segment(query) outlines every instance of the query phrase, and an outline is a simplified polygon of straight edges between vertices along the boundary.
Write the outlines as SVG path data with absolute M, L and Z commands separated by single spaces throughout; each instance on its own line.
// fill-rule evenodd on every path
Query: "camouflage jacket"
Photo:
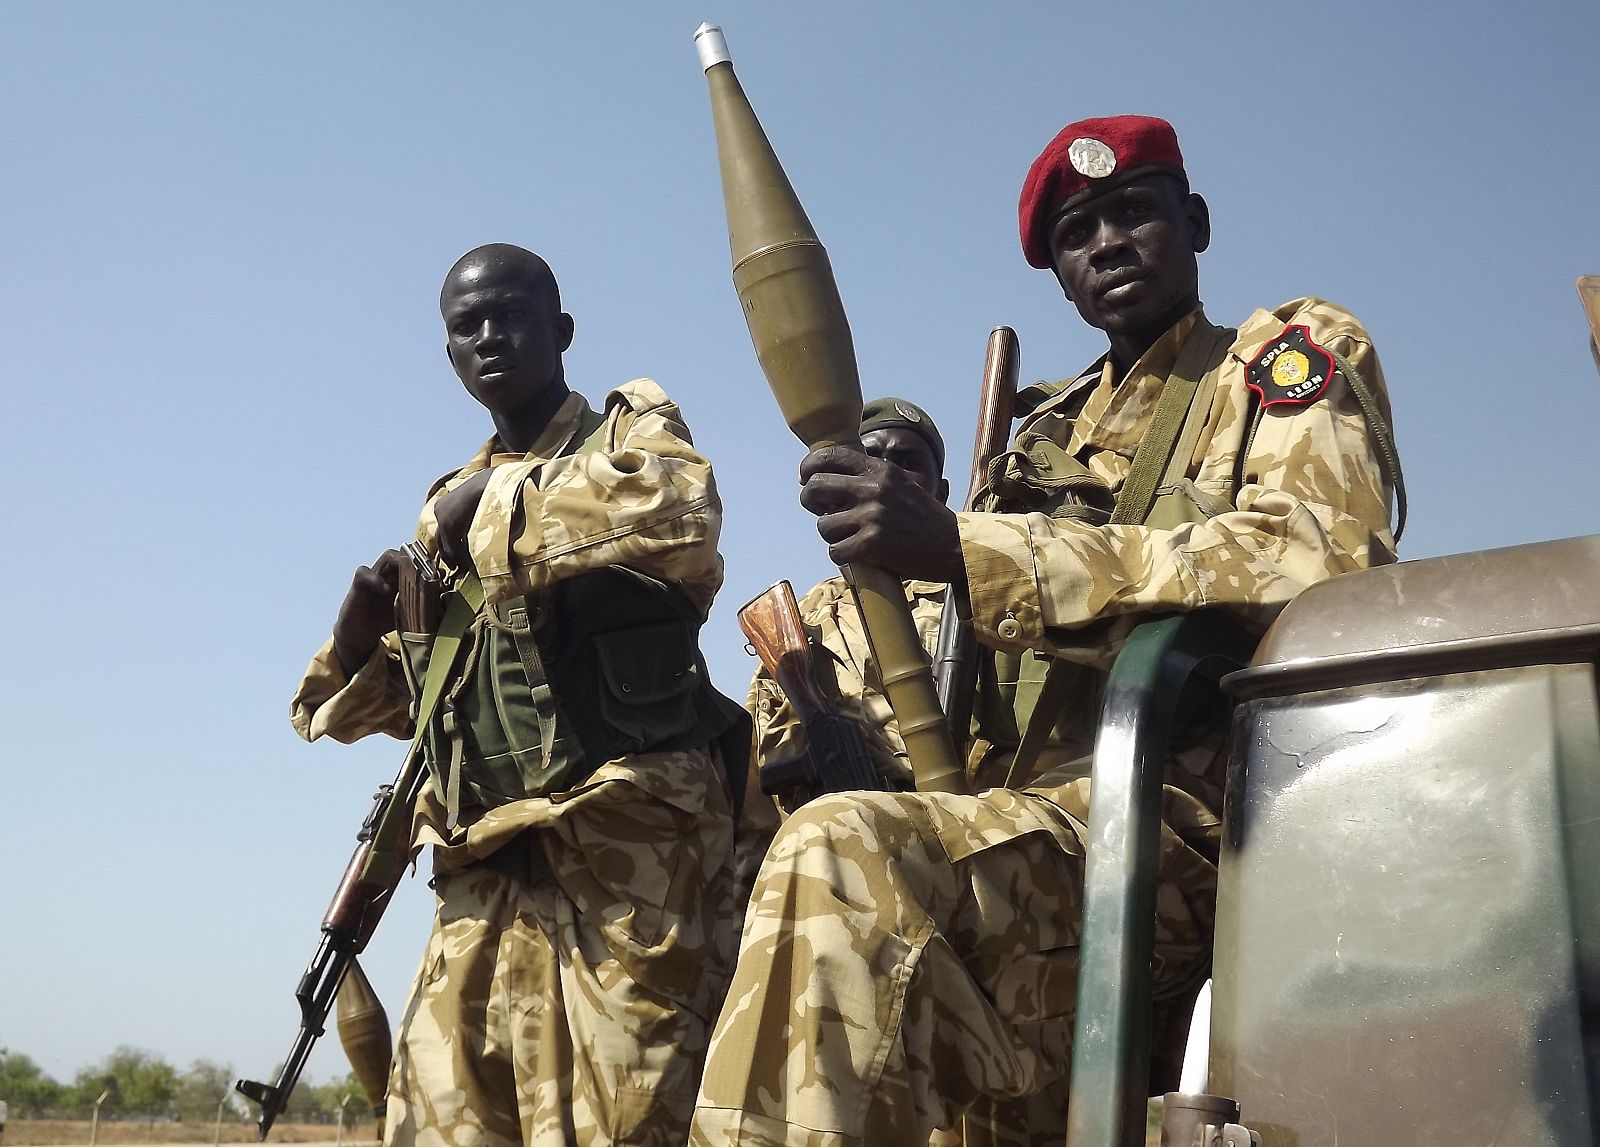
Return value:
M 878 769 L 896 788 L 911 789 L 913 785 L 905 748 L 886 697 L 880 692 L 880 681 L 857 607 L 842 577 L 833 577 L 813 587 L 798 603 L 803 620 L 820 656 L 814 659 L 824 691 L 837 703 L 839 713 L 858 722 Z M 781 689 L 763 667 L 758 667 L 748 694 L 747 707 L 754 721 L 753 759 L 756 765 L 793 758 L 805 750 L 804 731 Z M 903 584 L 924 647 L 932 654 L 947 587 L 933 582 L 910 581 Z
M 1214 387 L 1183 473 L 1208 511 L 1173 527 L 1086 524 L 1035 498 L 1027 508 L 991 494 L 987 512 L 958 515 L 976 630 L 983 645 L 1013 654 L 1029 649 L 1087 667 L 1069 679 L 1067 708 L 1040 758 L 1021 776 L 1010 768 L 1014 744 L 976 742 L 968 765 L 975 785 L 1020 785 L 1066 763 L 1086 773 L 1107 670 L 1131 627 L 1150 614 L 1210 607 L 1227 609 L 1252 629 L 1264 629 L 1288 601 L 1316 580 L 1395 560 L 1395 545 L 1389 524 L 1394 492 L 1377 458 L 1372 431 L 1349 385 L 1337 373 L 1314 402 L 1258 407 L 1246 382 L 1247 366 L 1287 325 L 1304 325 L 1315 344 L 1341 355 L 1362 378 L 1387 422 L 1390 414 L 1384 377 L 1370 338 L 1354 317 L 1334 304 L 1307 298 L 1253 313 L 1230 340 L 1225 331 L 1203 379 Z M 1183 342 L 1206 317 L 1198 309 L 1158 340 L 1121 380 L 1105 358 L 1043 402 L 1019 426 L 1012 448 L 1026 450 L 1032 437 L 1056 444 L 1115 494 L 1120 491 Z M 1166 819 L 1175 825 L 1213 830 L 1222 796 L 1223 737 L 1197 728 L 1181 741 L 1169 779 Z
M 416 537 L 434 551 L 437 499 L 486 468 L 494 469 L 468 533 L 468 545 L 490 603 L 523 596 L 584 572 L 610 566 L 625 566 L 679 586 L 704 616 L 723 577 L 717 549 L 721 509 L 709 463 L 696 451 L 678 408 L 652 380 L 638 378 L 608 394 L 599 441 L 590 451 L 566 454 L 591 410 L 581 395 L 571 394 L 526 455 L 504 453 L 497 438 L 487 442 L 471 461 L 433 484 L 421 513 Z M 397 634 L 390 633 L 357 672 L 347 678 L 328 640 L 314 657 L 291 703 L 291 723 L 309 741 L 326 735 L 347 743 L 379 731 L 403 738 L 411 736 L 410 695 L 401 666 Z M 484 854 L 522 828 L 548 820 L 556 811 L 549 798 L 536 798 L 499 809 L 467 829 L 464 844 Z M 621 778 L 671 803 L 699 798 L 675 791 L 682 779 L 632 767 L 631 757 L 601 765 L 583 787 Z M 431 792 L 423 803 L 424 841 L 444 843 Z
M 1138 525 L 1091 525 L 1039 511 L 969 513 L 958 516 L 976 629 L 985 644 L 1014 651 L 1029 649 L 1103 668 L 1108 666 L 1130 621 L 1154 612 L 1224 606 L 1254 628 L 1262 628 L 1305 586 L 1331 576 L 1395 560 L 1389 517 L 1394 493 L 1377 460 L 1369 426 L 1348 385 L 1339 374 L 1312 403 L 1268 405 L 1251 437 L 1254 407 L 1245 369 L 1262 347 L 1292 324 L 1304 325 L 1315 343 L 1343 356 L 1362 377 L 1388 418 L 1386 384 L 1369 336 L 1353 315 L 1330 303 L 1306 297 L 1250 316 L 1208 373 L 1216 387 L 1185 472 L 1195 488 L 1222 508 L 1213 517 L 1164 530 Z M 1033 432 L 1063 447 L 1115 493 L 1120 489 L 1185 336 L 1206 317 L 1198 309 L 1175 325 L 1119 381 L 1104 359 L 1082 377 L 1088 385 L 1069 387 L 1037 408 L 1018 429 L 1018 442 Z

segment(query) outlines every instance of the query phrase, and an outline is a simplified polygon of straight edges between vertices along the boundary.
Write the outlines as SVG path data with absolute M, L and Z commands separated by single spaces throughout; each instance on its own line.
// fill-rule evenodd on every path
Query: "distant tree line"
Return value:
M 168 1119 L 211 1122 L 222 1105 L 228 1119 L 254 1114 L 249 1103 L 231 1091 L 235 1075 L 232 1065 L 200 1059 L 181 1072 L 153 1053 L 124 1044 L 99 1063 L 79 1070 L 68 1084 L 52 1079 L 27 1055 L 0 1047 L 0 1099 L 8 1102 L 10 1119 L 89 1119 L 99 1095 L 107 1094 L 99 1110 L 102 1119 Z M 348 1095 L 347 1120 L 353 1122 L 370 1118 L 370 1112 L 354 1074 L 319 1086 L 301 1079 L 280 1122 L 334 1122 L 337 1118 L 340 1100 Z

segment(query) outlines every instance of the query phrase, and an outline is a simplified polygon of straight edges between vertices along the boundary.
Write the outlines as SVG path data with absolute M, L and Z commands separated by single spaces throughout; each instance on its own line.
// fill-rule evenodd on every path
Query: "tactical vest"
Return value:
M 605 762 L 631 754 L 699 747 L 724 737 L 745 717 L 742 707 L 713 689 L 698 648 L 699 614 L 682 589 L 624 567 L 608 567 L 581 574 L 524 597 L 482 606 L 462 643 L 457 666 L 425 734 L 426 757 L 432 781 L 447 806 L 449 828 L 505 803 L 571 789 Z M 432 634 L 400 634 L 405 670 L 414 697 L 420 695 L 433 643 Z M 600 428 L 589 422 L 574 437 L 578 454 L 595 449 Z

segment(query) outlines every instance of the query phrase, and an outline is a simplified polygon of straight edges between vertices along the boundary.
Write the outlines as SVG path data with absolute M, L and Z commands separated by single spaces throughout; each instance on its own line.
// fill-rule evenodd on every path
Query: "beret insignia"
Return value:
M 894 406 L 897 413 L 903 418 L 912 423 L 920 423 L 922 419 L 921 411 L 907 403 L 896 399 Z
M 1308 327 L 1291 323 L 1276 337 L 1268 341 L 1247 367 L 1247 385 L 1260 395 L 1263 408 L 1274 405 L 1308 405 L 1316 401 L 1329 385 L 1335 370 L 1334 356 L 1312 340 Z
M 1116 170 L 1116 156 L 1112 148 L 1101 140 L 1090 137 L 1083 137 L 1073 141 L 1068 148 L 1068 159 L 1074 170 L 1087 178 L 1098 179 L 1110 176 Z

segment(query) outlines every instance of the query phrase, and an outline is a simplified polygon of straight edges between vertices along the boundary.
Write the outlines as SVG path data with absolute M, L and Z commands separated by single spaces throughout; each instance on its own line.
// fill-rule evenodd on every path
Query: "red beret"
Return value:
M 1183 162 L 1174 129 L 1166 120 L 1150 117 L 1125 115 L 1081 120 L 1066 126 L 1033 162 L 1024 183 L 1019 202 L 1019 225 L 1023 252 L 1030 266 L 1048 270 L 1053 264 L 1044 225 L 1048 218 L 1072 199 L 1113 187 L 1156 168 L 1184 176 Z

